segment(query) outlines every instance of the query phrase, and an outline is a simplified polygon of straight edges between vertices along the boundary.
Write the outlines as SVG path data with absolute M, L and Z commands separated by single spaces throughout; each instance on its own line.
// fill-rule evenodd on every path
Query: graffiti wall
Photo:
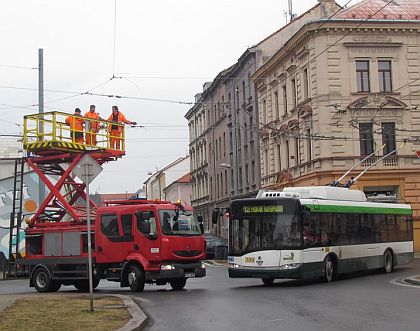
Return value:
M 7 257 L 9 250 L 9 238 L 10 216 L 13 204 L 13 178 L 10 177 L 5 179 L 0 180 L 0 249 Z M 25 221 L 31 217 L 38 207 L 38 191 L 39 193 L 38 176 L 33 172 L 29 172 L 24 174 L 23 204 L 23 211 L 24 221 L 21 223 L 24 228 L 26 224 Z M 24 231 L 22 230 L 20 234 L 20 244 L 19 242 L 20 251 L 24 251 Z M 16 244 L 14 240 L 12 244 Z

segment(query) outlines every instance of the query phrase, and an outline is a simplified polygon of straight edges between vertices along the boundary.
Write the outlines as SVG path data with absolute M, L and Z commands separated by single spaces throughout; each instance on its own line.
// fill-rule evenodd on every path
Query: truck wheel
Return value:
M 79 280 L 74 283 L 75 288 L 79 290 L 80 291 L 86 292 L 89 291 L 89 280 Z M 98 279 L 93 279 L 93 289 L 95 289 L 99 284 L 100 280 Z
M 75 281 L 74 286 L 77 290 L 84 292 L 90 291 L 89 290 L 89 281 L 87 280 L 77 280 L 79 281 Z
M 35 270 L 33 277 L 33 282 L 35 289 L 39 292 L 43 293 L 51 291 L 53 282 L 48 271 L 45 267 L 41 267 Z
M 179 279 L 171 280 L 170 283 L 171 287 L 175 290 L 180 290 L 184 288 L 186 284 L 186 280 L 185 278 L 183 279 Z
M 59 290 L 61 288 L 62 284 L 61 282 L 57 281 L 53 281 L 50 289 L 51 292 L 55 292 Z
M 127 277 L 128 277 L 128 283 L 130 288 L 132 292 L 139 292 L 143 291 L 145 283 L 144 280 L 144 272 L 136 265 L 130 265 Z

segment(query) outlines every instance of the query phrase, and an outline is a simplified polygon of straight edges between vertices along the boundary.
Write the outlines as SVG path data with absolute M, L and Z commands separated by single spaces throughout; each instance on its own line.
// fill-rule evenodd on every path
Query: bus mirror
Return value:
M 201 222 L 199 223 L 200 231 L 203 235 L 204 233 L 204 226 L 203 222 Z
M 215 208 L 214 210 L 213 208 L 212 217 L 212 224 L 216 224 L 218 223 L 219 215 L 220 217 L 220 212 L 219 208 Z
M 197 220 L 199 223 L 203 223 L 203 216 L 201 215 L 197 215 Z

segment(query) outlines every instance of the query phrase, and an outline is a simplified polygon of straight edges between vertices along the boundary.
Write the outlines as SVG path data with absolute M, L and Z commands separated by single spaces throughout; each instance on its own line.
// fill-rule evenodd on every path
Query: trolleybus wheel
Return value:
M 170 283 L 171 287 L 175 290 L 180 290 L 184 288 L 186 284 L 186 278 L 182 279 L 175 279 L 170 281 Z
M 35 270 L 33 277 L 33 282 L 35 289 L 39 292 L 43 293 L 51 291 L 53 286 L 53 282 L 48 271 L 45 267 L 41 267 Z
M 386 273 L 390 273 L 392 272 L 394 268 L 393 261 L 393 256 L 390 250 L 388 249 L 387 249 L 384 254 L 384 270 Z
M 274 278 L 270 278 L 272 277 L 268 278 L 262 278 L 262 281 L 265 286 L 272 286 L 274 283 Z
M 128 279 L 128 283 L 130 288 L 132 292 L 139 292 L 143 291 L 145 283 L 144 280 L 144 274 L 142 270 L 136 265 L 129 266 L 128 276 L 127 274 Z
M 324 275 L 327 282 L 330 282 L 336 280 L 337 274 L 337 266 L 336 262 L 332 257 L 331 255 L 327 255 L 327 256 L 324 261 Z

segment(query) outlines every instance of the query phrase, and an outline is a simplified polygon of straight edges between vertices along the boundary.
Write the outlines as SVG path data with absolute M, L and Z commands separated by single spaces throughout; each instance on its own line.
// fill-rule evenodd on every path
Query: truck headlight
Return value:
M 229 268 L 238 269 L 240 268 L 240 265 L 235 263 L 229 263 L 228 266 Z
M 171 264 L 163 264 L 165 265 L 161 265 L 161 270 L 175 270 L 175 266 Z

